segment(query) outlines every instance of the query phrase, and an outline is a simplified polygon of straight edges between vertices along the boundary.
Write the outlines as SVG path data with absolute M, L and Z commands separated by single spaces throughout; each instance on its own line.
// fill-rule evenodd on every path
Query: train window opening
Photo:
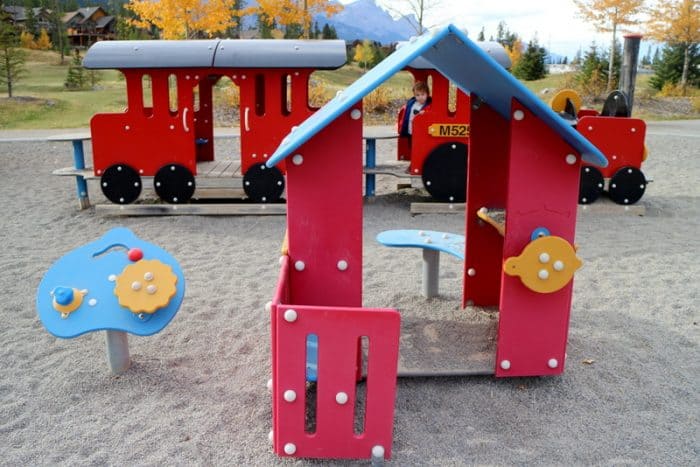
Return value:
M 198 83 L 193 89 L 193 111 L 197 113 L 200 109 L 200 87 Z
M 314 72 L 308 77 L 308 99 L 307 106 L 312 110 L 316 110 L 320 108 L 332 99 L 333 93 L 326 83 L 327 83 L 327 75 L 334 72 L 330 70 L 325 70 Z
M 282 95 L 282 115 L 287 116 L 291 114 L 292 110 L 292 75 L 282 75 L 281 79 Z
M 142 106 L 145 116 L 150 117 L 153 115 L 153 94 L 152 77 L 148 74 L 143 74 L 141 83 L 142 93 Z
M 457 89 L 455 85 L 450 81 L 448 84 L 448 111 L 450 116 L 454 116 L 457 110 Z
M 168 77 L 168 87 L 169 105 L 169 109 L 171 116 L 176 116 L 178 112 L 178 82 L 176 74 L 170 74 Z
M 265 116 L 265 78 L 263 74 L 259 74 L 255 76 L 255 112 L 257 116 Z

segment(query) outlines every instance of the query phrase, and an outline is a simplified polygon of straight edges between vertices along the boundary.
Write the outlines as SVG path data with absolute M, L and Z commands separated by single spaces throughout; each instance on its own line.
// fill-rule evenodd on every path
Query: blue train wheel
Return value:
M 466 144 L 453 142 L 440 145 L 431 152 L 426 159 L 423 166 L 422 180 L 425 188 L 432 197 L 438 200 L 448 202 L 464 202 L 466 198 L 466 181 L 468 148 Z
M 269 168 L 261 163 L 250 167 L 244 175 L 243 180 L 244 191 L 250 200 L 257 203 L 268 203 L 278 201 L 284 192 L 285 184 L 284 177 L 280 170 L 276 167 Z
M 196 187 L 194 177 L 187 167 L 175 163 L 165 165 L 159 169 L 154 178 L 154 188 L 157 194 L 163 201 L 173 204 L 179 204 L 188 202 L 194 193 Z
M 103 173 L 100 180 L 101 189 L 106 198 L 113 203 L 118 204 L 128 204 L 134 202 L 140 195 L 142 188 L 142 181 L 137 171 L 131 167 L 125 164 L 116 164 L 107 168 Z
M 634 167 L 625 166 L 619 169 L 613 176 L 610 181 L 610 185 L 608 191 L 609 196 L 615 203 L 620 204 L 627 205 L 636 203 L 644 194 L 647 182 L 645 177 L 641 171 Z
M 595 202 L 603 192 L 604 188 L 604 178 L 600 171 L 594 167 L 585 166 L 581 168 L 580 176 L 579 197 L 578 204 L 589 204 Z

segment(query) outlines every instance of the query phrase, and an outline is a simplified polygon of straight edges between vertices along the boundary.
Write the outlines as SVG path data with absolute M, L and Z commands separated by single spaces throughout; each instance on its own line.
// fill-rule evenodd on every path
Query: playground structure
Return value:
M 106 330 L 107 360 L 113 374 L 123 373 L 130 365 L 127 332 L 141 336 L 148 336 L 159 332 L 168 325 L 177 312 L 184 297 L 185 287 L 184 275 L 177 261 L 164 250 L 137 237 L 126 228 L 114 228 L 99 239 L 70 252 L 55 262 L 43 277 L 37 292 L 36 304 L 39 316 L 45 328 L 53 335 L 60 338 L 73 338 L 89 332 Z
M 202 40 L 198 41 L 107 41 L 95 43 L 87 52 L 82 64 L 89 69 L 117 69 L 125 75 L 128 105 L 123 113 L 96 114 L 91 121 L 94 175 L 99 177 L 103 194 L 114 204 L 129 204 L 141 195 L 144 177 L 153 177 L 154 190 L 163 201 L 177 204 L 186 202 L 194 195 L 199 165 L 214 161 L 213 106 L 213 86 L 222 78 L 227 77 L 240 89 L 241 145 L 240 167 L 228 167 L 216 176 L 231 178 L 236 172 L 243 176 L 243 188 L 249 199 L 261 203 L 278 201 L 284 190 L 284 163 L 269 168 L 264 163 L 285 134 L 315 111 L 308 103 L 309 76 L 316 70 L 340 68 L 347 60 L 344 41 L 240 40 Z
M 393 407 L 396 385 L 400 319 L 399 310 L 364 306 L 362 298 L 362 98 L 392 75 L 420 57 L 470 97 L 469 158 L 464 145 L 461 155 L 467 162 L 462 306 L 498 307 L 498 330 L 490 373 L 503 377 L 559 374 L 564 370 L 573 276 L 581 262 L 575 252 L 574 241 L 580 167 L 585 162 L 605 168 L 607 161 L 601 151 L 543 103 L 453 25 L 412 40 L 359 79 L 290 133 L 267 161 L 268 168 L 287 160 L 287 234 L 277 286 L 268 308 L 271 320 L 273 430 L 271 434 L 274 451 L 281 456 L 332 458 L 390 457 Z M 451 234 L 435 236 L 413 231 L 411 239 L 392 245 L 456 252 Z M 358 400 L 356 382 L 362 378 L 366 387 L 364 421 L 358 432 L 353 425 L 353 412 Z M 308 366 L 313 357 L 316 395 L 307 398 Z M 309 402 L 316 421 L 311 430 L 304 424 Z

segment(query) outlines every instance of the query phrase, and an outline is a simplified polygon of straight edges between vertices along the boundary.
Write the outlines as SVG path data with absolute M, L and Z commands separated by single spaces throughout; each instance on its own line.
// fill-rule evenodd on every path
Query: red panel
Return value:
M 294 444 L 294 457 L 331 458 L 369 458 L 373 447 L 379 445 L 385 448 L 385 457 L 390 458 L 391 451 L 400 325 L 400 316 L 397 310 L 280 305 L 276 307 L 276 372 L 274 376 L 273 395 L 275 400 L 274 449 L 277 454 L 286 456 L 285 445 Z M 306 340 L 309 333 L 318 336 L 318 378 L 317 389 L 316 430 L 314 434 L 305 433 L 306 379 Z M 365 420 L 364 433 L 357 435 L 354 431 L 354 416 L 356 393 L 356 355 L 359 339 L 364 336 L 369 337 L 369 346 Z M 286 401 L 283 394 L 290 389 L 296 393 L 296 399 L 291 402 Z M 294 309 L 297 318 L 291 322 L 285 320 L 285 311 Z M 346 404 L 339 404 L 335 398 L 340 391 L 348 395 Z
M 292 266 L 290 284 L 291 302 L 314 305 L 362 306 L 362 169 L 363 163 L 362 140 L 362 119 L 354 120 L 350 117 L 351 108 L 297 150 L 297 154 L 304 158 L 300 165 L 293 164 L 296 155 L 289 156 L 287 166 L 287 211 L 289 254 Z M 343 260 L 348 267 L 343 271 L 337 266 Z M 303 262 L 303 271 L 296 268 Z M 354 108 L 362 108 L 358 103 Z
M 193 86 L 195 82 L 192 75 L 197 70 L 153 70 L 148 73 L 151 77 L 153 88 L 153 109 L 143 107 L 141 83 L 143 73 L 139 70 L 124 70 L 127 80 L 127 89 L 129 106 L 125 113 L 105 114 L 96 114 L 91 120 L 91 128 L 94 166 L 96 175 L 101 175 L 102 171 L 113 164 L 122 163 L 127 164 L 136 169 L 143 175 L 148 176 L 154 175 L 159 168 L 168 163 L 177 163 L 186 167 L 196 174 L 194 117 L 193 106 Z M 177 85 L 178 109 L 172 113 L 169 109 L 168 77 L 171 73 L 177 75 Z
M 503 237 L 491 226 L 479 220 L 476 213 L 483 207 L 490 209 L 504 209 L 506 202 L 507 174 L 509 146 L 509 124 L 487 105 L 482 103 L 478 110 L 472 110 L 471 119 L 471 136 L 469 148 L 467 179 L 466 224 L 466 247 L 464 267 L 464 282 L 463 307 L 469 301 L 481 306 L 496 306 L 499 302 L 502 269 Z M 470 269 L 475 274 L 469 275 Z
M 289 303 L 289 258 L 286 254 L 280 257 L 280 271 L 277 284 L 271 305 L 270 312 L 271 328 L 270 326 L 271 340 L 271 352 L 272 360 L 271 365 L 273 384 L 277 373 L 278 364 L 277 337 L 277 314 L 278 306 L 282 304 Z M 278 398 L 272 397 L 273 419 L 273 428 L 277 423 L 278 410 L 277 406 Z
M 605 177 L 612 177 L 619 168 L 626 166 L 641 168 L 644 151 L 646 125 L 643 120 L 631 118 L 611 117 L 599 117 L 587 117 L 580 119 L 577 128 L 583 135 L 605 154 L 609 163 L 608 167 L 604 168 L 597 167 Z
M 514 99 L 512 106 L 513 112 L 522 111 L 523 120 L 510 119 L 511 129 L 504 259 L 518 255 L 529 242 L 534 228 L 545 227 L 553 234 L 574 243 L 580 164 L 580 156 L 552 130 Z M 572 283 L 555 293 L 541 294 L 527 289 L 518 278 L 503 274 L 502 281 L 500 314 L 498 334 L 496 376 L 518 376 L 558 374 L 563 371 L 571 303 Z M 574 164 L 567 163 L 566 157 L 572 154 L 577 158 Z M 500 365 L 506 359 L 510 364 L 510 369 L 504 370 Z M 549 359 L 556 359 L 556 368 L 548 367 Z
M 308 84 L 309 76 L 313 70 L 307 69 L 238 69 L 231 77 L 240 88 L 241 150 L 241 169 L 244 174 L 251 165 L 263 163 L 272 155 L 282 140 L 290 131 L 292 127 L 298 125 L 309 117 L 315 111 L 308 106 Z M 291 78 L 291 90 L 287 93 L 287 77 Z M 278 167 L 284 171 L 285 164 L 281 163 Z M 292 106 L 288 109 L 287 99 Z
M 577 116 L 579 119 L 588 116 L 598 116 L 599 112 L 595 110 L 591 109 L 580 109 Z

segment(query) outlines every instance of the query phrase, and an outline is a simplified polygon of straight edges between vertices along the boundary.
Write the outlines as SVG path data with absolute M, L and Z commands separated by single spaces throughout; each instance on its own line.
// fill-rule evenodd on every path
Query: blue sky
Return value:
M 473 0 L 427 0 L 440 5 L 427 12 L 427 24 L 432 27 L 452 23 L 467 30 L 471 38 L 476 38 L 482 26 L 485 27 L 487 40 L 491 34 L 495 36 L 497 24 L 502 20 L 506 22 L 509 29 L 522 37 L 526 42 L 536 36 L 541 44 L 555 53 L 572 57 L 581 46 L 585 51 L 594 39 L 597 44 L 608 46 L 611 40 L 611 35 L 597 33 L 594 28 L 577 17 L 577 8 L 571 0 L 492 0 L 488 2 Z M 410 12 L 404 0 L 375 0 L 389 10 L 398 10 L 404 13 Z M 339 0 L 346 5 L 356 0 Z M 647 47 L 643 42 L 641 54 L 645 53 Z

